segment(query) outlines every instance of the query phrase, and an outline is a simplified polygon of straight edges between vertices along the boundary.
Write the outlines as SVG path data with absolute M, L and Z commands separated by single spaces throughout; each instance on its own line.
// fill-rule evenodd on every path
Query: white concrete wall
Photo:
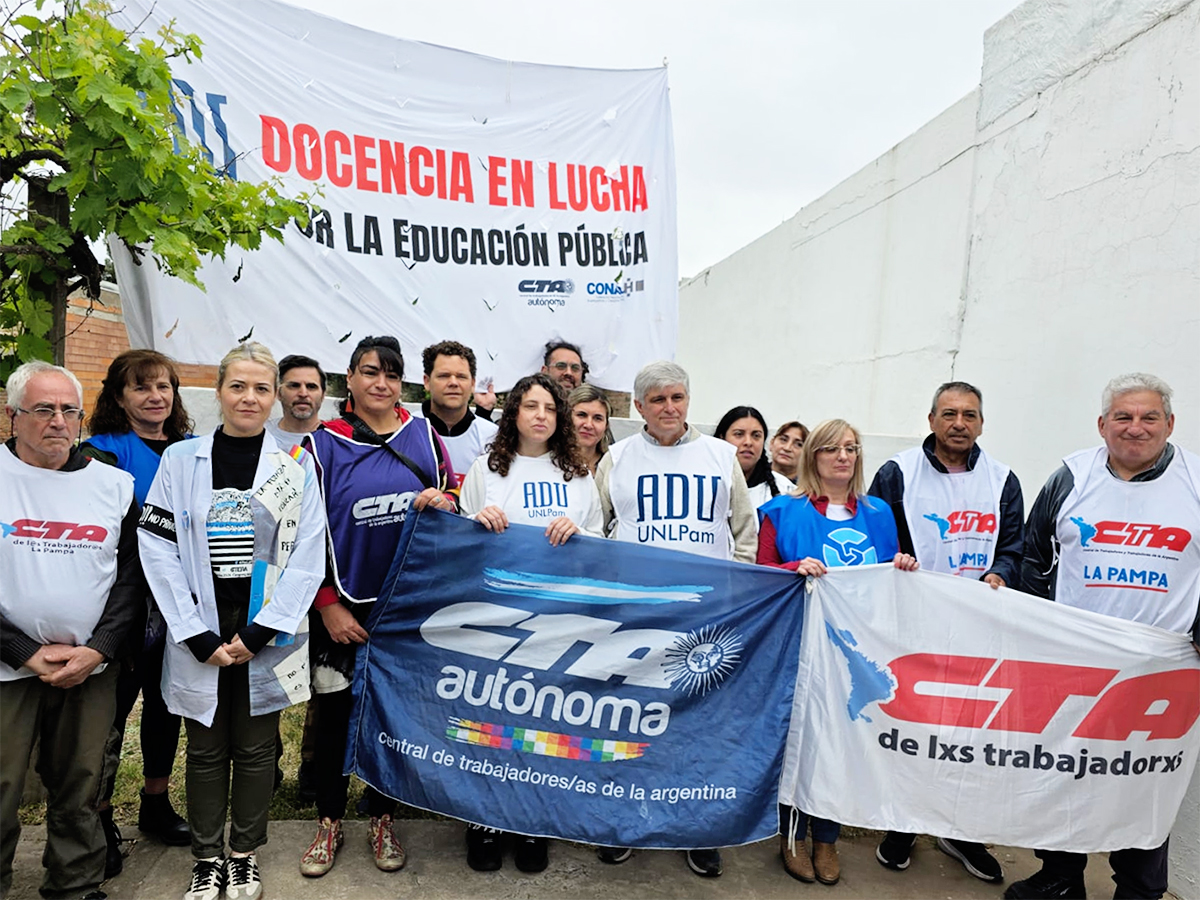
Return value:
M 985 392 L 985 446 L 1020 475 L 1028 504 L 1065 453 L 1095 443 L 1100 391 L 1111 376 L 1136 369 L 1159 374 L 1175 387 L 1176 443 L 1200 453 L 1200 26 L 1200 0 L 1030 0 L 986 32 L 981 87 L 776 229 L 681 286 L 679 360 L 693 378 L 692 419 L 714 421 L 731 405 L 746 403 L 762 408 L 770 424 L 797 417 L 809 424 L 836 414 L 866 431 L 870 472 L 895 448 L 922 438 L 932 389 L 951 377 L 974 382 Z M 1200 899 L 1200 774 L 1196 775 L 1172 841 L 1172 891 L 1189 900 Z

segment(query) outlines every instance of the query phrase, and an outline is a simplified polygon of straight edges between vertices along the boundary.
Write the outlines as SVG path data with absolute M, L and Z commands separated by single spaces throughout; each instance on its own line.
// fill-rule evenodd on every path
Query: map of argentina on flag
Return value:
M 576 535 L 560 548 L 550 547 L 541 528 L 513 525 L 497 536 L 468 519 L 428 511 L 410 514 L 390 573 L 367 625 L 371 637 L 360 653 L 355 678 L 355 707 L 346 767 L 389 797 L 496 829 L 609 845 L 680 849 L 743 844 L 771 836 L 777 831 L 777 792 L 797 661 L 805 586 L 793 573 Z

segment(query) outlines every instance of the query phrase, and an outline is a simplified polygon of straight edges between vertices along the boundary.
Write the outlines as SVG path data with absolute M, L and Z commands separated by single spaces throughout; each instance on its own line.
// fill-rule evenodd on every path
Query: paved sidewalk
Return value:
M 843 870 L 842 881 L 834 887 L 796 882 L 783 872 L 778 856 L 778 839 L 723 851 L 724 876 L 705 880 L 690 872 L 680 852 L 643 850 L 622 866 L 601 864 L 591 848 L 553 841 L 548 871 L 534 876 L 518 872 L 507 857 L 504 868 L 494 873 L 474 873 L 465 864 L 462 825 L 432 820 L 403 820 L 398 824 L 409 862 L 403 871 L 387 875 L 375 869 L 369 854 L 366 821 L 347 822 L 347 841 L 332 872 L 320 879 L 304 879 L 298 872 L 298 858 L 315 833 L 315 821 L 277 821 L 270 824 L 270 842 L 259 851 L 266 899 L 276 900 L 366 900 L 472 898 L 491 900 L 530 900 L 536 898 L 627 900 L 634 898 L 841 898 L 944 898 L 948 900 L 999 900 L 1004 887 L 984 883 L 967 874 L 959 863 L 937 850 L 929 838 L 920 838 L 909 870 L 897 873 L 882 868 L 873 857 L 878 837 L 867 834 L 839 841 Z M 139 840 L 126 860 L 124 872 L 103 887 L 112 900 L 180 900 L 190 873 L 191 858 L 189 848 L 168 848 L 150 840 Z M 40 879 L 44 827 L 29 827 L 23 830 L 15 862 L 15 877 L 10 900 L 35 900 Z M 1009 879 L 1021 879 L 1036 870 L 1037 862 L 1029 850 L 995 848 Z M 1092 898 L 1111 898 L 1113 887 L 1104 855 L 1096 855 L 1087 869 L 1087 889 Z M 125 826 L 125 837 L 138 837 L 136 826 Z

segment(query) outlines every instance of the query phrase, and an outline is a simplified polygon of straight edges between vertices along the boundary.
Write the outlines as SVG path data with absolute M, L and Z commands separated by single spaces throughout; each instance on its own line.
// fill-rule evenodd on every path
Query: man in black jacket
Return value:
M 80 382 L 63 368 L 36 361 L 19 367 L 9 378 L 7 411 L 14 435 L 0 450 L 0 664 L 0 728 L 5 744 L 0 763 L 0 895 L 9 891 L 20 825 L 18 815 L 33 746 L 40 737 L 39 770 L 48 793 L 46 870 L 40 892 L 48 898 L 70 892 L 98 898 L 105 870 L 106 842 L 96 807 L 105 743 L 115 714 L 116 667 L 108 664 L 117 654 L 147 595 L 137 555 L 137 508 L 130 474 L 83 458 L 76 446 L 83 414 Z
M 934 395 L 928 420 L 931 433 L 920 446 L 900 453 L 878 470 L 868 492 L 886 501 L 893 509 L 901 551 L 916 556 L 922 569 L 982 580 L 994 587 L 1019 588 L 1023 542 L 1023 498 L 1018 478 L 1009 468 L 989 457 L 976 443 L 983 429 L 982 397 L 979 389 L 962 381 L 941 384 Z M 1004 880 L 1001 865 L 981 843 L 938 838 L 938 847 L 961 863 L 973 876 L 996 884 Z M 916 835 L 890 831 L 876 851 L 877 860 L 888 869 L 907 869 Z
M 1169 385 L 1152 375 L 1134 373 L 1113 378 L 1104 390 L 1098 427 L 1104 444 L 1069 454 L 1035 499 L 1027 524 L 1022 575 L 1024 591 L 1070 606 L 1151 625 L 1198 639 L 1200 580 L 1200 458 L 1168 441 L 1174 425 Z M 1087 854 L 1037 850 L 1043 868 L 1028 878 L 1011 884 L 1004 896 L 1016 900 L 1083 897 Z M 1115 898 L 1161 898 L 1168 883 L 1168 843 L 1158 848 L 1113 850 L 1108 856 L 1116 886 Z M 1148 590 L 1141 578 L 1161 586 Z M 1104 813 L 1121 817 L 1121 809 Z

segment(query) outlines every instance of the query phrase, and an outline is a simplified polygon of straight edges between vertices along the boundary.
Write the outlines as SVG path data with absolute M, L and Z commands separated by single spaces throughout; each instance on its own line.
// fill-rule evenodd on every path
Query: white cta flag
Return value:
M 114 19 L 146 36 L 168 23 L 203 40 L 202 60 L 174 59 L 177 129 L 231 176 L 244 181 L 278 177 L 288 192 L 315 194 L 320 209 L 305 229 L 289 225 L 284 246 L 269 240 L 254 254 L 231 249 L 226 260 L 208 263 L 199 274 L 207 293 L 162 275 L 151 262 L 141 266 L 113 247 L 131 341 L 188 362 L 214 363 L 246 333 L 276 352 L 313 355 L 332 371 L 345 364 L 356 341 L 367 335 L 397 335 L 413 374 L 423 347 L 450 338 L 473 348 L 481 376 L 502 389 L 541 366 L 544 342 L 560 339 L 581 345 L 593 383 L 628 390 L 641 365 L 674 354 L 677 326 L 677 266 L 674 157 L 666 69 L 606 70 L 510 62 L 380 34 L 270 0 L 129 0 L 115 5 Z M 395 7 L 389 26 L 403 29 L 402 7 Z
M 780 799 L 809 813 L 853 825 L 1064 851 L 1089 852 L 1161 846 L 1172 827 L 1195 766 L 1200 735 L 1200 658 L 1188 638 L 1142 624 L 1064 607 L 1028 595 L 942 574 L 901 572 L 888 565 L 833 570 L 811 583 Z

